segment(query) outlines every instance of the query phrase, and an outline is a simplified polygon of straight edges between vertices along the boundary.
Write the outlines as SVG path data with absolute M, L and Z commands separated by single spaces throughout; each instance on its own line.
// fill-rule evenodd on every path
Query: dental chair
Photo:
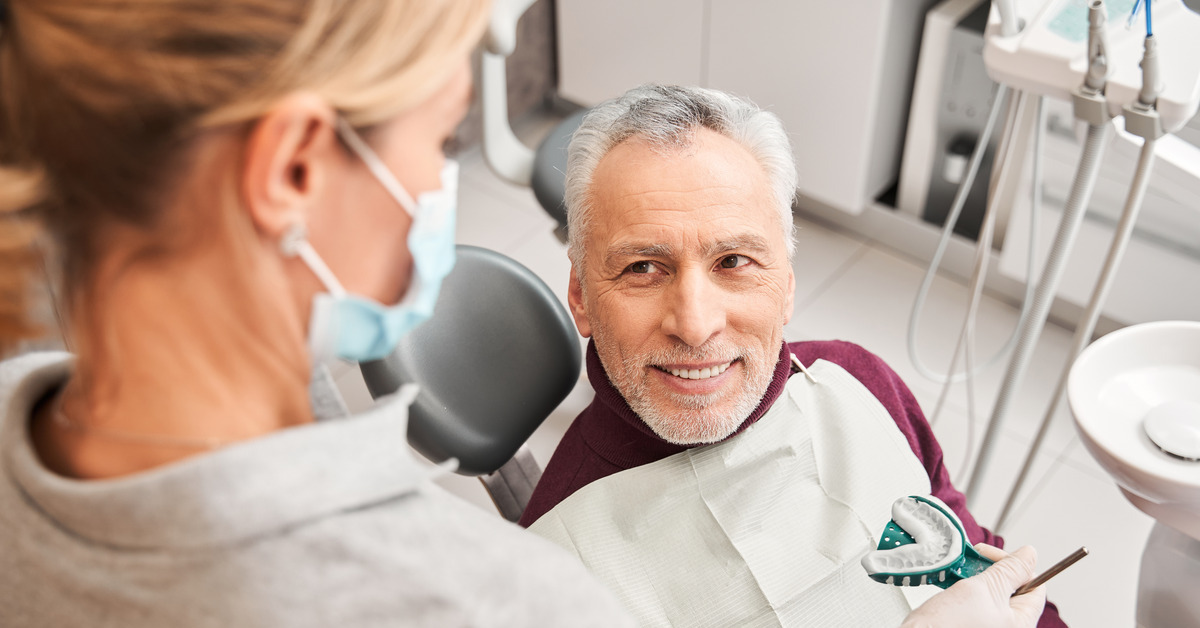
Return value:
M 410 409 L 408 439 L 413 448 L 434 463 L 457 457 L 461 475 L 479 476 L 501 516 L 515 523 L 520 517 L 542 472 L 524 443 L 571 391 L 581 375 L 582 354 L 571 318 L 556 296 L 533 272 L 508 257 L 481 247 L 458 245 L 456 266 L 444 281 L 432 318 L 406 336 L 389 358 L 359 364 L 362 376 L 373 399 L 390 394 L 406 383 L 419 384 L 420 392 Z

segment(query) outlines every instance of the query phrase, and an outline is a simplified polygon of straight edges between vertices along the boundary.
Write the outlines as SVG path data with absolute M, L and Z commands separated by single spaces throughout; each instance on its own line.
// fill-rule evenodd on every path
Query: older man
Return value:
M 913 395 L 885 362 L 858 346 L 841 341 L 784 343 L 783 330 L 794 308 L 792 205 L 796 177 L 789 142 L 777 118 L 740 99 L 705 89 L 644 86 L 592 110 L 570 144 L 566 179 L 572 273 L 568 303 L 581 335 L 590 338 L 586 367 L 597 396 L 564 435 L 523 517 L 522 524 L 575 552 L 647 624 L 702 625 L 897 625 L 910 607 L 898 589 L 871 582 L 858 562 L 874 545 L 894 499 L 911 494 L 934 494 L 956 511 L 972 542 L 1003 543 L 976 523 L 948 476 L 938 444 Z M 1040 625 L 1061 625 L 1052 604 Z

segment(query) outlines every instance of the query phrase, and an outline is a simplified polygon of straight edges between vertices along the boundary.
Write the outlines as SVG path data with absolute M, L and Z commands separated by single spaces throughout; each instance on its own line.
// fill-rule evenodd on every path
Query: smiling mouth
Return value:
M 700 380 L 712 378 L 724 373 L 736 360 L 732 360 L 729 362 L 714 366 L 698 369 L 689 369 L 671 368 L 659 366 L 653 367 L 659 370 L 681 379 Z

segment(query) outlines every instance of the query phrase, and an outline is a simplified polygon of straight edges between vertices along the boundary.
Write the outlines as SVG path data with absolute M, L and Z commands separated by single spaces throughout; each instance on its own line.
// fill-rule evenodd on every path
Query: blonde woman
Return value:
M 487 0 L 0 0 L 0 353 L 34 331 L 26 291 L 41 275 L 35 241 L 50 259 L 71 353 L 33 353 L 0 364 L 0 623 L 6 626 L 111 626 L 626 625 L 627 617 L 576 561 L 528 534 L 441 492 L 406 452 L 405 425 L 409 391 L 363 415 L 344 417 L 335 395 L 311 374 L 326 357 L 377 358 L 430 313 L 439 283 L 453 262 L 454 169 L 441 150 L 467 109 L 471 83 L 467 58 L 487 23 Z

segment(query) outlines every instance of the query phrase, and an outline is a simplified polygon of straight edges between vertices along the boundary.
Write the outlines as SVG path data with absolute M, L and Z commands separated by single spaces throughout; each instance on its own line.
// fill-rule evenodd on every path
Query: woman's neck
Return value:
M 46 404 L 33 434 L 45 462 L 60 473 L 83 478 L 114 477 L 148 469 L 206 451 L 214 445 L 233 443 L 313 420 L 307 394 L 310 372 L 301 313 L 294 307 L 282 266 L 256 247 L 211 247 L 191 255 L 107 265 L 96 276 L 96 290 L 80 301 L 72 336 L 78 356 L 76 371 L 57 403 Z

